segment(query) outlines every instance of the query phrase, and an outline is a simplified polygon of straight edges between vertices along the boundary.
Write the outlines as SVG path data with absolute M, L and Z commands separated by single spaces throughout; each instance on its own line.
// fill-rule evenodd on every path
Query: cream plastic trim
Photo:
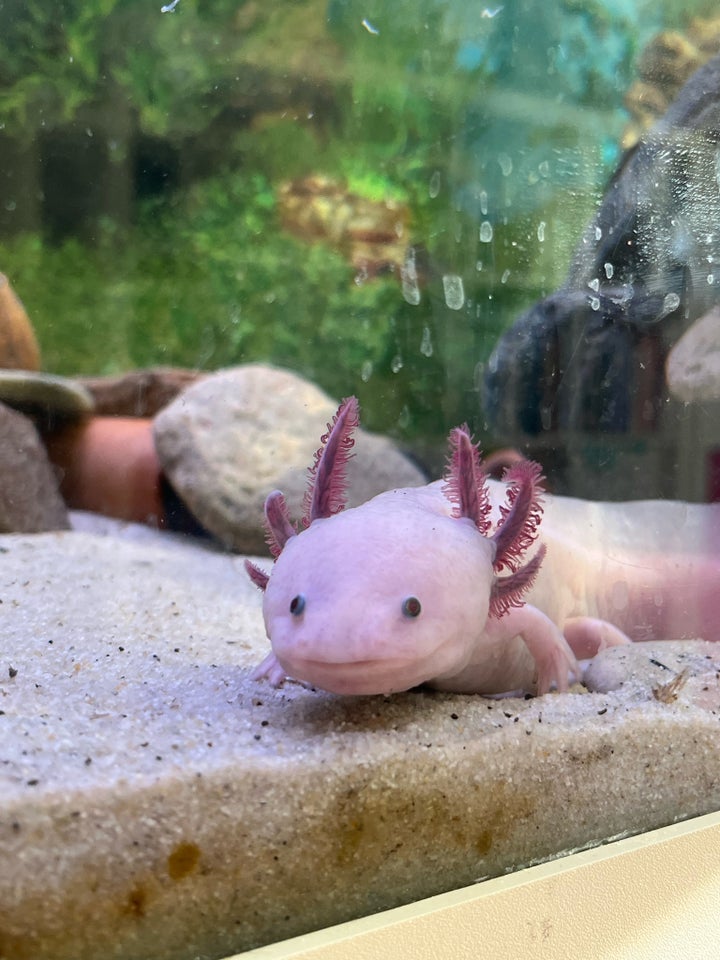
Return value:
M 720 957 L 720 813 L 715 813 L 580 853 L 400 908 L 243 953 L 244 960 L 479 960 L 568 960 L 709 960 Z

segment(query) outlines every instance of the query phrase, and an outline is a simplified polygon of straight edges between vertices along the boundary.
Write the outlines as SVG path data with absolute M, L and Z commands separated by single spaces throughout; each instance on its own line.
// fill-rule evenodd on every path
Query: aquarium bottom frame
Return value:
M 245 960 L 392 960 L 411 958 L 419 960 L 476 960 L 481 957 L 503 960 L 542 958 L 584 960 L 654 960 L 681 957 L 685 960 L 720 958 L 720 811 L 574 854 L 452 892 L 237 955 Z

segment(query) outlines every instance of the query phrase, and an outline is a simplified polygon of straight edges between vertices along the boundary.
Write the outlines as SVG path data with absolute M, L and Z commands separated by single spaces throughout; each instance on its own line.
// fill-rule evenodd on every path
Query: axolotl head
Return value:
M 489 616 L 501 616 L 509 607 L 518 604 L 537 571 L 542 555 L 521 566 L 519 556 L 534 539 L 539 513 L 537 467 L 528 463 L 519 468 L 495 534 L 490 537 L 490 507 L 479 455 L 465 426 L 450 433 L 451 453 L 444 485 L 389 491 L 354 509 L 344 510 L 345 469 L 352 443 L 351 433 L 358 421 L 357 400 L 350 398 L 342 402 L 311 468 L 303 531 L 297 534 L 289 519 L 282 494 L 276 491 L 267 498 L 265 509 L 269 545 L 276 559 L 271 576 L 246 561 L 249 577 L 264 590 L 263 615 L 273 652 L 256 673 L 278 683 L 287 676 L 338 694 L 391 693 L 456 674 L 466 665 Z M 503 566 L 511 571 L 507 577 L 496 576 Z
M 266 628 L 275 657 L 287 675 L 335 693 L 387 693 L 408 689 L 436 677 L 453 674 L 467 663 L 474 642 L 488 617 L 493 576 L 494 543 L 477 532 L 471 521 L 444 516 L 426 506 L 418 492 L 408 489 L 382 495 L 364 505 L 315 522 L 287 543 L 276 562 L 265 593 L 263 609 Z

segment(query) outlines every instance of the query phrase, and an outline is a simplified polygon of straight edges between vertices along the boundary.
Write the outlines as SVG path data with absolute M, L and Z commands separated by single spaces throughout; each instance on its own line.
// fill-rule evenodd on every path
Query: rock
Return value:
M 44 437 L 48 455 L 56 470 L 62 495 L 69 508 L 90 511 L 123 520 L 163 527 L 167 519 L 162 493 L 161 470 L 153 440 L 152 421 L 148 418 L 111 416 L 91 418 L 68 426 Z
M 694 402 L 720 399 L 720 307 L 714 307 L 692 325 L 682 336 L 670 351 L 666 364 L 666 378 L 669 391 L 675 399 L 685 402 Z
M 681 87 L 697 69 L 720 50 L 720 17 L 706 19 L 693 17 L 685 34 L 675 30 L 663 31 L 651 38 L 639 57 L 637 64 L 638 79 L 632 84 L 625 97 L 625 104 L 632 118 L 622 136 L 622 147 L 629 150 L 665 111 L 677 95 Z
M 705 676 L 706 700 L 656 698 L 649 682 L 626 684 L 611 692 L 550 695 L 531 701 L 413 691 L 388 697 L 342 698 L 290 683 L 278 690 L 249 679 L 249 668 L 267 652 L 258 593 L 243 574 L 239 558 L 206 551 L 186 540 L 144 530 L 136 543 L 130 526 L 106 537 L 75 533 L 0 537 L 2 584 L 0 827 L 0 869 L 0 951 L 7 960 L 188 960 L 200 956 L 210 960 L 495 876 L 553 856 L 718 809 L 720 802 L 720 754 L 717 747 L 718 680 Z M 657 644 L 653 656 L 667 663 L 671 645 Z
M 349 191 L 345 183 L 317 174 L 281 184 L 278 193 L 278 206 L 283 228 L 309 242 L 321 240 L 339 250 L 366 279 L 395 271 L 399 276 L 406 259 L 408 246 L 409 205 L 390 199 L 372 200 Z
M 215 373 L 190 387 L 155 418 L 155 440 L 160 462 L 172 486 L 203 527 L 233 549 L 248 552 L 266 551 L 262 523 L 264 499 L 274 488 L 284 491 L 293 518 L 300 519 L 308 471 L 327 424 L 337 410 L 337 402 L 308 382 L 291 373 L 258 363 Z M 354 506 L 392 487 L 420 485 L 426 481 L 421 472 L 393 447 L 388 439 L 357 430 L 355 455 L 349 464 L 349 503 Z
M 482 373 L 481 398 L 483 413 L 498 442 L 519 447 L 530 457 L 540 457 L 556 492 L 592 499 L 600 485 L 602 498 L 682 497 L 680 474 L 667 466 L 680 460 L 679 447 L 687 428 L 685 410 L 670 400 L 665 380 L 665 363 L 669 351 L 690 324 L 720 304 L 720 289 L 712 266 L 720 260 L 720 232 L 714 228 L 720 217 L 720 200 L 716 164 L 720 140 L 720 54 L 696 71 L 660 120 L 621 161 L 592 220 L 577 247 L 564 285 L 529 308 L 500 338 Z
M 40 354 L 38 344 L 31 323 L 22 303 L 14 292 L 6 276 L 0 273 L 0 368 L 31 370 L 36 371 L 40 366 Z
M 66 529 L 69 525 L 66 507 L 60 495 L 55 475 L 34 425 L 29 419 L 0 403 L 0 463 L 2 467 L 0 474 L 0 532 L 33 532 Z
M 93 412 L 94 404 L 91 395 L 76 381 L 63 377 L 23 370 L 0 370 L 0 401 L 37 419 L 43 428 L 52 429 L 60 422 L 79 419 L 89 415 Z
M 136 417 L 153 417 L 180 393 L 204 375 L 198 372 L 180 368 L 167 368 L 160 367 L 133 371 L 116 376 L 108 377 L 82 377 L 77 380 L 93 397 L 96 415 Z

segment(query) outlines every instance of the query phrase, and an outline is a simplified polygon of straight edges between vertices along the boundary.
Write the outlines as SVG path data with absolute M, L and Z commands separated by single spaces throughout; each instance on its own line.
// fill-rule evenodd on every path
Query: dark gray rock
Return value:
M 670 348 L 688 326 L 720 303 L 720 189 L 718 181 L 718 152 L 720 145 L 720 56 L 716 56 L 693 75 L 661 120 L 623 158 L 607 188 L 599 210 L 578 244 L 565 284 L 553 294 L 535 304 L 502 335 L 483 373 L 482 406 L 489 425 L 501 442 L 523 445 L 532 454 L 550 446 L 567 450 L 569 458 L 592 437 L 602 436 L 596 464 L 587 465 L 590 476 L 622 450 L 622 435 L 659 437 L 666 446 L 659 459 L 666 464 L 674 462 L 673 438 L 683 429 L 682 408 L 669 402 L 664 366 Z M 658 474 L 647 467 L 636 475 L 625 469 L 626 488 L 617 487 L 614 496 L 678 495 L 676 490 L 653 486 Z M 588 496 L 586 488 L 565 488 L 560 463 L 558 476 L 548 464 L 555 490 Z
M 36 532 L 65 529 L 69 526 L 67 510 L 59 492 L 57 480 L 43 445 L 33 424 L 28 418 L 0 403 L 0 532 Z

